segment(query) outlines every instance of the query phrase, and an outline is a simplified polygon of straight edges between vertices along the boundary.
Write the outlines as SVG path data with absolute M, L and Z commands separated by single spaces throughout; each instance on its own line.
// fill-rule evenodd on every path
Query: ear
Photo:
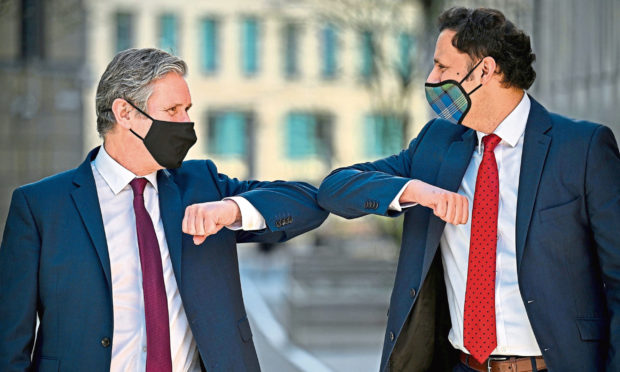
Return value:
M 128 102 L 120 98 L 118 98 L 113 101 L 112 110 L 114 114 L 116 122 L 122 127 L 126 129 L 130 129 L 132 127 L 130 122 L 131 118 L 131 112 L 135 110 Z
M 491 80 L 494 77 L 492 76 L 498 73 L 497 68 L 496 62 L 493 57 L 487 57 L 483 58 L 483 62 L 481 64 L 482 70 L 481 79 L 481 83 L 484 84 Z

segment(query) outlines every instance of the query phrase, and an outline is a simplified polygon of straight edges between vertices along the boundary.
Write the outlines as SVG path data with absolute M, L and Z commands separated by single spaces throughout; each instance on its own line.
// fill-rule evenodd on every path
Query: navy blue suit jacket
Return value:
M 533 99 L 525 131 L 516 216 L 516 254 L 520 290 L 536 339 L 551 372 L 620 371 L 620 158 L 616 141 L 607 127 L 583 121 L 574 121 L 549 112 Z M 448 190 L 457 191 L 476 145 L 476 131 L 438 119 L 428 123 L 406 149 L 399 154 L 370 163 L 359 164 L 335 171 L 324 180 L 319 190 L 319 204 L 326 209 L 347 218 L 353 218 L 367 214 L 392 215 L 387 206 L 409 179 L 418 179 Z M 405 211 L 403 237 L 395 282 L 392 295 L 380 371 L 390 370 L 390 359 L 412 309 L 423 294 L 421 290 L 437 251 L 445 223 L 435 216 L 430 209 L 418 206 Z M 445 358 L 445 355 L 423 355 L 437 353 L 431 344 L 407 351 L 414 358 Z M 446 341 L 448 327 L 435 337 Z M 423 323 L 422 328 L 435 326 Z
M 78 168 L 17 189 L 13 195 L 0 252 L 0 371 L 109 371 L 111 358 L 111 345 L 114 325 L 109 256 L 99 203 L 90 163 L 98 153 L 96 148 Z M 316 189 L 305 183 L 240 181 L 218 173 L 214 164 L 208 161 L 185 161 L 180 169 L 159 171 L 157 176 L 161 214 L 174 272 L 189 323 L 202 360 L 208 371 L 259 371 L 259 366 L 242 298 L 235 243 L 253 241 L 284 241 L 320 225 L 328 215 L 316 204 Z M 198 246 L 193 245 L 192 237 L 181 232 L 185 208 L 191 204 L 218 200 L 233 195 L 243 196 L 264 216 L 268 229 L 256 232 L 234 231 L 223 229 Z M 37 314 L 40 319 L 35 346 L 35 325 Z

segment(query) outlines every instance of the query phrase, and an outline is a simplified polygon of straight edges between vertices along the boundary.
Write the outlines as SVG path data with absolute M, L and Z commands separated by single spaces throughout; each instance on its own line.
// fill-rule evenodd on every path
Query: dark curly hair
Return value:
M 503 13 L 497 10 L 484 8 L 472 9 L 461 7 L 454 7 L 442 12 L 438 19 L 440 32 L 446 29 L 452 30 L 456 32 L 451 44 L 460 51 L 469 55 L 472 59 L 471 68 L 474 64 L 473 61 L 489 56 L 495 59 L 496 63 L 504 77 L 503 81 L 506 85 L 527 89 L 533 84 L 536 74 L 532 65 L 536 58 L 531 48 L 530 38 L 525 32 L 518 28 L 510 21 L 506 19 Z

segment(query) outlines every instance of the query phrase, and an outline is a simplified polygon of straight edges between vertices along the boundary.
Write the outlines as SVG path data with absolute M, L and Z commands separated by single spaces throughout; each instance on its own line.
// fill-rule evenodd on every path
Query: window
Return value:
M 163 14 L 159 19 L 159 48 L 163 50 L 172 54 L 179 55 L 178 42 L 178 21 L 176 16 L 171 14 Z
M 330 24 L 321 29 L 322 60 L 321 65 L 321 73 L 324 79 L 334 78 L 336 76 L 337 62 L 337 49 L 338 45 L 336 28 Z
M 202 57 L 202 70 L 206 73 L 214 73 L 217 71 L 219 63 L 219 32 L 218 34 L 219 26 L 218 20 L 213 19 L 204 19 L 201 24 L 203 44 Z
M 134 45 L 133 36 L 133 18 L 131 14 L 119 12 L 115 14 L 116 34 L 116 53 L 130 48 Z
M 405 137 L 406 121 L 402 115 L 373 113 L 366 116 L 364 125 L 365 129 L 365 153 L 369 156 L 385 156 L 397 153 L 402 149 L 403 141 Z
M 290 112 L 286 118 L 286 146 L 287 156 L 292 159 L 301 159 L 315 157 L 319 157 L 329 161 L 331 158 L 331 115 L 308 112 Z
M 283 35 L 284 39 L 283 42 L 285 77 L 289 78 L 293 78 L 299 75 L 299 55 L 298 51 L 299 41 L 299 26 L 292 23 L 285 24 Z
M 242 27 L 242 71 L 247 76 L 254 76 L 258 71 L 258 48 L 259 28 L 257 19 L 252 17 L 243 18 Z
M 361 35 L 361 75 L 364 79 L 368 79 L 372 77 L 375 73 L 375 48 L 374 43 L 373 36 L 372 32 L 368 31 L 364 31 Z
M 207 119 L 208 123 L 207 139 L 208 147 L 208 153 L 219 156 L 241 158 L 247 156 L 248 138 L 248 131 L 252 117 L 250 113 L 239 111 L 216 111 L 209 114 Z
M 45 2 L 42 0 L 21 0 L 21 33 L 20 52 L 21 58 L 25 60 L 42 59 L 45 57 L 45 44 L 44 40 L 45 22 Z
M 397 70 L 403 81 L 410 81 L 412 77 L 413 69 L 413 59 L 415 51 L 415 38 L 411 35 L 407 33 L 400 33 L 397 37 L 398 56 L 397 65 Z

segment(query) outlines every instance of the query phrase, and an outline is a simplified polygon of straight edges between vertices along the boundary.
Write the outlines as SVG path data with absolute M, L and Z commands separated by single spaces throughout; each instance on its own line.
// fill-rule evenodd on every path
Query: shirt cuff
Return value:
M 260 212 L 248 201 L 245 198 L 238 196 L 224 198 L 223 200 L 231 200 L 237 204 L 240 210 L 241 216 L 241 223 L 235 223 L 226 227 L 231 230 L 242 230 L 246 231 L 261 230 L 266 228 L 266 223 L 264 218 Z
M 400 204 L 399 200 L 405 190 L 413 180 L 411 180 L 404 185 L 390 204 L 388 208 L 388 210 L 399 212 L 402 212 L 403 209 L 409 208 L 417 205 L 419 203 L 408 203 Z

